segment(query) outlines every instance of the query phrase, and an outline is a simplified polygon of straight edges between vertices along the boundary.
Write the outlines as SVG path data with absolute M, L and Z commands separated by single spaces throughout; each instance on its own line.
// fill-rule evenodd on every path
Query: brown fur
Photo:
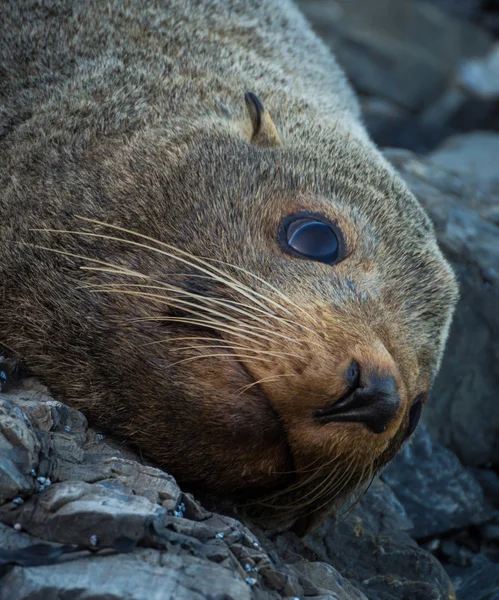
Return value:
M 413 196 L 370 141 L 360 121 L 356 100 L 336 63 L 291 3 L 266 0 L 196 0 L 169 1 L 14 0 L 1 4 L 0 112 L 0 302 L 0 342 L 16 351 L 55 396 L 82 410 L 92 421 L 135 444 L 184 483 L 220 493 L 254 489 L 278 491 L 273 503 L 287 514 L 306 515 L 365 482 L 400 448 L 412 399 L 429 388 L 438 369 L 456 296 L 453 274 L 438 249 L 431 223 Z M 399 414 L 385 432 L 375 435 L 358 423 L 316 424 L 311 413 L 344 394 L 343 372 L 352 360 L 396 377 L 402 400 Z M 320 213 L 337 223 L 345 237 L 349 256 L 334 267 L 285 255 L 276 241 L 281 219 L 302 209 Z M 201 325 L 163 319 L 196 319 L 196 305 L 223 312 L 224 332 Z M 267 107 L 259 132 L 243 98 L 248 89 L 254 91 Z M 193 263 L 207 270 L 216 267 L 253 291 L 244 293 L 199 270 Z M 78 220 L 79 215 L 133 231 L 149 239 Z M 104 237 L 36 231 L 32 229 L 52 229 L 97 233 Z M 170 247 L 213 261 L 201 265 Z M 176 341 L 172 338 L 207 336 L 214 341 Z M 245 350 L 208 348 L 223 343 Z M 204 354 L 225 355 L 179 362 Z M 116 272 L 96 271 L 106 263 Z M 200 296 L 220 302 L 204 304 Z

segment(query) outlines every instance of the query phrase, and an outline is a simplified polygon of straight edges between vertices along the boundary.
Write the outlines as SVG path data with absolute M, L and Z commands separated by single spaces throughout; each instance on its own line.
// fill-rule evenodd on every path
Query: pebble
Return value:
M 245 580 L 248 585 L 253 586 L 257 584 L 257 580 L 256 579 L 252 577 L 249 577 Z
M 13 525 L 14 530 L 19 531 L 23 530 L 22 529 L 22 527 L 21 523 L 17 522 Z
M 35 469 L 31 469 L 30 474 L 32 477 L 36 477 L 36 471 Z
M 91 546 L 93 547 L 97 547 L 99 543 L 99 539 L 97 535 L 96 536 L 95 534 L 91 536 L 89 540 Z
M 97 435 L 97 439 L 100 441 L 104 440 L 105 438 L 106 437 L 102 434 L 98 433 Z
M 439 548 L 441 543 L 439 538 L 435 538 L 424 545 L 423 546 L 424 548 L 430 552 L 436 552 Z
M 52 481 L 48 478 L 42 476 L 37 478 L 37 480 L 40 484 L 40 485 L 37 491 L 40 492 L 44 491 L 48 486 L 52 485 Z
M 176 510 L 173 511 L 173 515 L 176 517 L 178 517 L 183 518 L 184 516 L 185 510 L 186 508 L 184 503 L 182 503 L 178 505 Z
M 220 532 L 216 534 L 215 537 L 219 539 L 223 539 L 224 538 L 224 534 Z
M 20 506 L 23 504 L 24 504 L 24 500 L 20 497 L 17 497 L 13 499 L 12 502 L 17 505 Z
M 69 425 L 65 425 L 67 426 L 64 426 L 64 430 L 69 433 L 73 430 L 72 429 Z

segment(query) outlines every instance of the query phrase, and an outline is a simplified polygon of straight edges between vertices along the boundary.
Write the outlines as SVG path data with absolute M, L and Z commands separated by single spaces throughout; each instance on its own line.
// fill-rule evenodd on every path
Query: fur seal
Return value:
M 0 6 L 1 37 L 0 200 L 0 338 L 58 398 L 83 411 L 91 421 L 136 446 L 192 489 L 252 496 L 276 519 L 309 519 L 307 527 L 338 502 L 363 486 L 393 457 L 415 426 L 440 362 L 457 294 L 455 279 L 436 242 L 432 224 L 412 194 L 370 140 L 362 124 L 356 99 L 337 63 L 291 2 L 271 0 L 92 1 L 88 0 L 18 0 Z

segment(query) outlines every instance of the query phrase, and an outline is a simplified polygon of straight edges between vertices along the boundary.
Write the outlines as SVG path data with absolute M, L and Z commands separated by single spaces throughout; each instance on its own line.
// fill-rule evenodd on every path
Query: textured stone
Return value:
M 464 464 L 476 466 L 499 465 L 499 445 L 496 440 L 499 429 L 498 393 L 499 385 L 499 313 L 497 309 L 499 305 L 499 182 L 489 177 L 481 178 L 469 169 L 449 170 L 437 165 L 430 159 L 418 157 L 407 151 L 393 150 L 385 154 L 399 170 L 434 222 L 440 246 L 451 262 L 458 277 L 461 294 L 441 369 L 433 388 L 430 400 L 422 413 L 432 432 L 446 446 L 458 454 Z
M 484 557 L 478 556 L 473 560 L 473 564 L 469 567 L 465 568 L 454 566 L 450 566 L 448 569 L 454 584 L 458 600 L 499 600 L 499 564 L 491 562 Z
M 430 554 L 419 547 L 408 532 L 414 527 L 402 505 L 388 486 L 378 480 L 373 482 L 370 488 L 356 506 L 347 506 L 335 517 L 331 517 L 313 532 L 301 540 L 291 533 L 282 534 L 275 539 L 275 550 L 281 556 L 286 556 L 296 569 L 303 569 L 302 563 L 303 557 L 312 557 L 335 567 L 328 575 L 333 577 L 338 585 L 352 585 L 370 600 L 399 600 L 404 597 L 413 600 L 449 600 L 453 594 L 450 582 L 438 561 Z M 307 588 L 305 581 L 300 581 L 306 591 L 317 594 L 326 579 L 322 569 L 317 571 L 311 582 L 317 589 Z M 304 570 L 309 574 L 314 567 L 306 566 Z
M 499 133 L 481 131 L 465 134 L 457 135 L 448 139 L 435 151 L 430 156 L 432 163 L 465 176 L 470 176 L 484 183 L 492 183 L 496 181 L 499 185 Z
M 495 100 L 499 99 L 499 43 L 498 42 L 484 58 L 478 58 L 466 61 L 462 64 L 459 70 L 460 83 L 469 91 L 475 95 L 488 100 Z
M 426 427 L 420 425 L 412 440 L 384 471 L 382 477 L 385 482 L 389 484 L 414 524 L 411 534 L 414 538 L 419 539 L 438 535 L 473 524 L 483 523 L 492 516 L 485 506 L 482 488 L 474 478 L 471 472 L 463 467 L 456 456 L 440 444 L 432 440 Z
M 407 0 L 301 0 L 298 4 L 315 29 L 333 49 L 356 89 L 363 93 L 385 98 L 411 110 L 419 110 L 440 96 L 451 81 L 461 59 L 484 55 L 492 47 L 492 40 L 484 31 L 469 23 L 445 14 L 430 3 Z
M 16 455 L 6 443 L 0 449 L 0 467 L 10 461 L 15 478 L 27 473 L 32 486 L 24 489 L 21 503 L 8 498 L 0 508 L 0 599 L 96 598 L 138 600 L 144 598 L 268 600 L 283 598 L 314 598 L 318 600 L 392 600 L 395 587 L 413 599 L 426 598 L 448 600 L 450 582 L 436 559 L 418 547 L 407 532 L 413 525 L 393 492 L 380 481 L 374 483 L 368 493 L 342 524 L 330 519 L 320 530 L 302 541 L 290 532 L 268 537 L 258 526 L 203 509 L 190 495 L 181 492 L 172 476 L 139 461 L 132 453 L 119 451 L 110 440 L 103 440 L 88 428 L 82 414 L 51 399 L 37 383 L 31 380 L 0 397 L 5 409 L 0 422 L 5 440 L 23 440 Z M 7 497 L 20 490 L 9 490 Z
M 78 598 L 78 600 L 94 600 L 98 599 L 117 600 L 163 600 L 168 597 L 177 600 L 204 600 L 208 598 L 218 598 L 226 600 L 249 600 L 254 597 L 248 584 L 229 570 L 212 563 L 185 554 L 175 556 L 151 550 L 140 550 L 131 555 L 97 556 L 77 560 L 67 561 L 54 565 L 28 568 L 16 567 L 4 577 L 0 585 L 0 600 L 42 600 L 54 600 L 60 598 Z

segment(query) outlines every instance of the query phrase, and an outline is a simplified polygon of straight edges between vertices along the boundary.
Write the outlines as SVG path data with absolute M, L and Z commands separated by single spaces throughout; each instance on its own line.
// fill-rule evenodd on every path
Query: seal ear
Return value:
M 277 147 L 282 145 L 276 128 L 269 113 L 265 108 L 257 96 L 252 92 L 245 93 L 245 101 L 251 123 L 251 128 L 248 136 L 252 144 L 264 147 Z

